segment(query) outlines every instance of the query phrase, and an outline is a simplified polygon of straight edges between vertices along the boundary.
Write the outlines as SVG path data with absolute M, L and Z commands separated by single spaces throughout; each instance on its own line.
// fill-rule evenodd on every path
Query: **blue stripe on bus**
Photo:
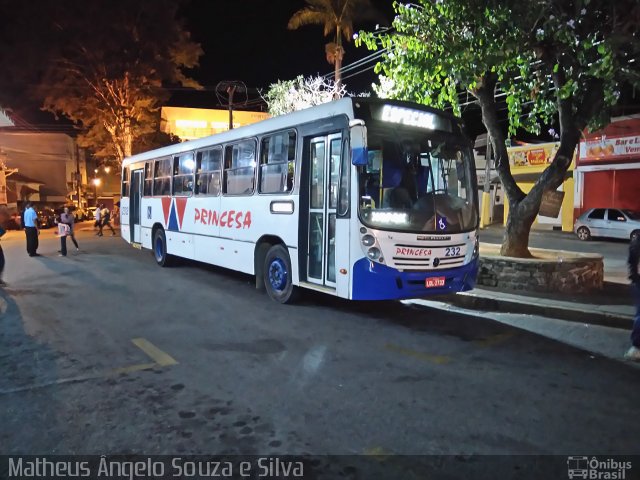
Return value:
M 478 258 L 467 264 L 459 267 L 434 271 L 405 271 L 401 272 L 393 268 L 376 263 L 371 263 L 367 258 L 362 258 L 353 265 L 353 277 L 352 299 L 359 300 L 402 299 L 424 297 L 465 291 L 474 288 L 478 271 Z M 445 287 L 425 288 L 425 280 L 431 277 L 445 277 Z
M 179 231 L 179 229 L 176 211 L 175 202 L 171 202 L 167 229 L 170 231 Z

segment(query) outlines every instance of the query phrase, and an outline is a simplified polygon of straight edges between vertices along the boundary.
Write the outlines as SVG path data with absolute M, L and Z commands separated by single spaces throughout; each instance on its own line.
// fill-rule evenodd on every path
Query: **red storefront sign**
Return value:
M 580 142 L 579 147 L 579 155 L 578 164 L 586 164 L 628 161 L 640 157 L 640 118 L 629 118 L 612 123 L 603 130 L 585 134 L 585 139 Z

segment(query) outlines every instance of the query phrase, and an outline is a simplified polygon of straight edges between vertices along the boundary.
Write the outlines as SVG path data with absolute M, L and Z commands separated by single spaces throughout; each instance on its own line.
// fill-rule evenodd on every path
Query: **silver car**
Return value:
M 574 231 L 580 240 L 586 241 L 593 237 L 606 237 L 624 239 L 633 239 L 640 235 L 640 212 L 637 212 L 625 209 L 603 208 L 592 208 L 580 215 L 576 221 L 574 227 Z

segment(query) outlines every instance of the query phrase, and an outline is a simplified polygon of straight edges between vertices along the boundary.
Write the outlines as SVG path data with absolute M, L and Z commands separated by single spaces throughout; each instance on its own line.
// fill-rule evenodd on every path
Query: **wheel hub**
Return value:
M 162 257 L 163 251 L 162 245 L 162 241 L 160 238 L 156 238 L 155 247 L 155 251 L 156 257 L 159 261 Z
M 277 258 L 271 262 L 269 266 L 268 277 L 270 284 L 274 290 L 283 290 L 287 283 L 287 271 L 285 263 L 281 259 Z

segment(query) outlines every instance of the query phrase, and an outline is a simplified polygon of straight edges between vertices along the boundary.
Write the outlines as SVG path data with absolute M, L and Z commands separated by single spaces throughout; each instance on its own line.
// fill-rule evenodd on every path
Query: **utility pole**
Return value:
M 80 169 L 79 149 L 77 143 L 75 143 L 76 168 L 76 177 L 77 199 L 77 208 L 80 209 L 82 208 L 81 189 L 81 183 L 82 179 Z
M 229 114 L 229 130 L 233 130 L 233 119 L 234 93 L 245 93 L 245 104 L 246 102 L 247 87 L 242 81 L 220 81 L 216 87 L 216 94 L 219 101 L 222 105 L 226 101 L 228 106 Z M 223 93 L 226 93 L 227 97 L 225 99 Z
M 485 175 L 482 199 L 481 224 L 482 229 L 490 224 L 491 210 L 491 197 L 490 193 L 491 177 L 491 168 L 492 146 L 490 134 L 487 132 L 486 142 L 485 169 Z
M 227 92 L 229 96 L 229 106 L 228 104 L 229 112 L 229 130 L 233 130 L 233 96 L 235 92 L 236 88 L 236 85 L 231 85 L 227 87 Z

